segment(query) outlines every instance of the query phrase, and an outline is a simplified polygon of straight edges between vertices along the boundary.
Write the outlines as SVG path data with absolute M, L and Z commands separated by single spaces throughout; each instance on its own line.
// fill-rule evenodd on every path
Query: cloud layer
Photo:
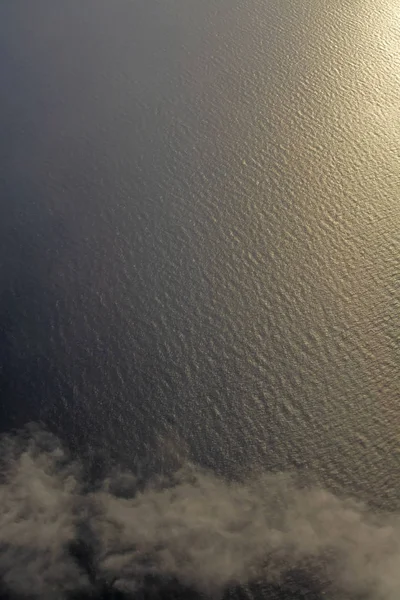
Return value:
M 373 600 L 397 600 L 400 593 L 400 524 L 398 515 L 376 515 L 357 502 L 336 497 L 329 492 L 310 486 L 302 486 L 294 478 L 283 475 L 263 475 L 240 482 L 230 482 L 188 465 L 166 479 L 155 478 L 140 486 L 133 474 L 116 472 L 99 482 L 87 485 L 83 467 L 71 460 L 56 438 L 38 429 L 32 428 L 21 433 L 1 438 L 0 531 L 0 575 L 3 586 L 9 593 L 34 598 L 65 598 L 100 590 L 118 590 L 126 596 L 141 594 L 150 586 L 161 589 L 171 587 L 219 598 L 229 589 L 254 583 L 279 587 L 292 580 L 303 581 L 326 598 L 369 598 Z

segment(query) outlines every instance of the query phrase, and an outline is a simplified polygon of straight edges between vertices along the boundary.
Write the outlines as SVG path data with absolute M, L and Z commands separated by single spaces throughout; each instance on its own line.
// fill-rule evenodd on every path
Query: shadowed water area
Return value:
M 400 416 L 400 1 L 392 0 L 3 0 L 0 5 L 0 419 L 1 430 L 0 533 L 0 574 L 5 598 L 167 598 L 397 600 L 400 593 Z

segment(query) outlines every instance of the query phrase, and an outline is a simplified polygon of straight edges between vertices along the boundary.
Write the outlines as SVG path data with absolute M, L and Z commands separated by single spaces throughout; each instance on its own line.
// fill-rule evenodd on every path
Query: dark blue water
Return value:
M 140 474 L 140 486 L 186 462 L 209 473 L 178 477 L 177 497 L 164 499 L 174 487 L 163 483 L 156 500 L 146 497 L 139 511 L 136 486 L 133 521 L 144 519 L 146 541 L 124 524 L 130 543 L 148 553 L 167 544 L 160 531 L 185 531 L 179 544 L 197 549 L 186 568 L 175 544 L 171 561 L 157 556 L 150 572 L 208 594 L 259 578 L 279 587 L 279 579 L 259 574 L 260 557 L 275 551 L 260 545 L 254 520 L 243 517 L 251 497 L 251 511 L 262 514 L 258 529 L 271 540 L 270 526 L 293 531 L 289 541 L 276 543 L 294 569 L 307 570 L 307 593 L 311 593 L 310 573 L 333 552 L 353 567 L 331 596 L 362 594 L 392 600 L 400 587 L 392 572 L 400 559 L 398 525 L 393 524 L 399 505 L 399 475 L 400 143 L 399 131 L 400 63 L 400 6 L 397 0 L 324 2 L 183 0 L 3 1 L 0 7 L 0 258 L 0 358 L 1 427 L 5 433 L 34 421 L 57 437 L 50 442 L 37 431 L 26 448 L 20 434 L 8 440 L 5 465 L 20 465 L 2 489 L 5 516 L 0 527 L 0 540 L 15 553 L 15 540 L 27 533 L 30 542 L 18 544 L 24 565 L 37 537 L 30 525 L 49 510 L 40 491 L 40 508 L 21 508 L 24 534 L 6 533 L 21 499 L 35 495 L 46 472 L 52 479 L 51 490 L 64 488 L 66 475 L 52 453 L 59 443 L 99 472 L 125 468 Z M 347 508 L 320 486 L 342 496 L 351 495 L 393 515 L 378 526 L 391 529 L 387 548 L 359 507 L 353 520 L 365 523 L 350 536 L 349 546 L 374 548 L 376 569 L 370 583 L 358 552 L 350 560 L 346 539 Z M 63 593 L 73 585 L 39 567 L 27 589 L 42 597 Z M 103 556 L 98 564 L 119 581 L 143 579 L 136 564 L 134 576 L 126 565 L 111 568 Z M 214 539 L 210 532 L 235 530 L 244 527 L 239 547 Z M 304 515 L 305 504 L 313 514 L 334 514 L 334 532 Z M 256 490 L 244 482 L 238 491 L 228 491 L 226 478 L 243 480 L 251 473 L 258 481 Z M 7 589 L 21 591 L 8 561 L 0 569 Z M 302 598 L 302 577 L 296 576 L 284 592 Z M 299 490 L 311 479 L 320 488 L 318 501 Z M 112 542 L 97 522 L 92 528 L 109 553 Z M 56 510 L 44 520 L 57 521 L 55 514 L 77 514 L 55 500 Z M 293 502 L 299 518 L 294 525 L 282 507 Z M 280 484 L 281 473 L 294 472 L 297 483 Z M 305 529 L 324 542 L 313 546 Z M 72 479 L 82 482 L 74 466 Z M 67 579 L 81 582 L 75 571 Z M 273 563 L 268 572 L 283 572 Z M 64 548 L 67 534 L 55 546 Z

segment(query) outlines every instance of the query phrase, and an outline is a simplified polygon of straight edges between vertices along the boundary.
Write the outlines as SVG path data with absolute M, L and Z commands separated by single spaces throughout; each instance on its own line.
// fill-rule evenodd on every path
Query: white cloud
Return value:
M 11 591 L 41 598 L 59 598 L 73 590 L 89 588 L 97 581 L 112 581 L 115 587 L 133 591 L 143 585 L 145 576 L 175 579 L 185 586 L 215 597 L 231 586 L 256 581 L 281 582 L 292 569 L 297 569 L 314 581 L 320 581 L 327 598 L 364 596 L 373 600 L 395 600 L 400 594 L 400 528 L 398 515 L 375 515 L 362 505 L 350 500 L 343 500 L 324 490 L 297 485 L 291 477 L 283 475 L 264 475 L 245 482 L 230 482 L 188 466 L 178 472 L 166 482 L 151 480 L 146 489 L 136 490 L 134 476 L 117 474 L 104 481 L 97 491 L 84 491 L 80 467 L 70 461 L 58 442 L 51 435 L 32 429 L 28 434 L 4 437 L 1 443 L 2 475 L 0 490 L 0 574 L 4 583 Z M 86 559 L 77 560 L 80 537 L 88 547 Z M 75 545 L 75 559 L 69 550 Z

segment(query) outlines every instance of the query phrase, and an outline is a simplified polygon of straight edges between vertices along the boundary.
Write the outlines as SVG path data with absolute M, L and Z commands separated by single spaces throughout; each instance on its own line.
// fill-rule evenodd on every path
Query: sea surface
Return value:
M 400 0 L 0 0 L 0 430 L 0 591 L 12 598 L 177 597 L 301 598 L 398 600 L 400 586 Z

